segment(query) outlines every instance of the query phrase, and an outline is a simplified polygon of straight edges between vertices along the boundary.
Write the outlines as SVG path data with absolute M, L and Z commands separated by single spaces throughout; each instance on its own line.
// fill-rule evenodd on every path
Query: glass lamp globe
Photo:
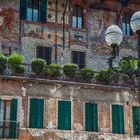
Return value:
M 134 32 L 140 31 L 140 11 L 136 12 L 132 15 L 130 22 L 131 27 Z
M 120 28 L 116 25 L 112 25 L 108 27 L 105 33 L 105 38 L 107 45 L 112 46 L 110 45 L 115 45 L 119 46 L 121 43 L 123 39 L 123 34 Z

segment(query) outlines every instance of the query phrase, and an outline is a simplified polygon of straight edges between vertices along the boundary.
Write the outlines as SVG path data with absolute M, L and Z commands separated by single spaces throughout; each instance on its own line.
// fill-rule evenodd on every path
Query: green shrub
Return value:
M 90 68 L 83 68 L 80 72 L 80 76 L 83 80 L 90 81 L 93 79 L 94 75 L 94 73 L 92 69 Z
M 46 61 L 42 59 L 38 58 L 31 61 L 31 66 L 32 72 L 33 72 L 38 75 L 42 73 L 42 71 L 43 73 L 45 68 L 46 62 Z
M 4 74 L 3 73 L 5 70 L 6 69 L 8 60 L 7 57 L 1 54 L 0 57 L 0 74 Z
M 70 78 L 75 78 L 76 76 L 77 71 L 78 67 L 76 64 L 65 64 L 63 68 L 65 76 L 66 76 Z
M 9 58 L 8 58 L 8 63 L 11 69 L 14 73 L 18 73 L 18 72 L 20 73 L 22 71 L 23 74 L 23 70 L 24 69 L 23 66 L 21 66 L 24 60 L 24 56 L 19 54 L 13 54 L 9 56 Z M 21 68 L 22 67 L 22 68 Z M 21 70 L 22 69 L 22 70 Z
M 47 77 L 51 76 L 51 71 L 49 67 L 49 65 L 47 65 L 45 69 L 45 74 Z
M 102 70 L 99 72 L 100 73 L 96 75 L 96 80 L 105 84 L 110 84 L 112 80 L 111 75 L 109 70 Z
M 17 66 L 15 70 L 15 73 L 18 73 L 23 74 L 25 70 L 24 66 Z
M 61 75 L 61 69 L 62 69 L 60 65 L 56 64 L 50 64 L 49 66 L 50 72 L 50 76 L 56 78 L 60 77 Z

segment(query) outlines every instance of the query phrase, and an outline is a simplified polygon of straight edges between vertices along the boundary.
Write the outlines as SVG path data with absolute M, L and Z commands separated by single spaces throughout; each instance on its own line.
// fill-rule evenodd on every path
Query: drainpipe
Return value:
M 66 11 L 69 1 L 70 0 L 67 0 L 66 3 L 63 13 L 63 51 L 65 48 L 65 19 Z

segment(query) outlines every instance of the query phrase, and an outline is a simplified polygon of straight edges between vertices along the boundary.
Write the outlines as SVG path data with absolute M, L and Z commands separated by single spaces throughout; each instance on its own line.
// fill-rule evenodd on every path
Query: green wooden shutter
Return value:
M 139 107 L 133 107 L 133 134 L 136 135 L 140 135 L 139 128 Z
M 125 133 L 124 126 L 124 107 L 123 106 L 119 106 L 119 118 L 120 130 L 120 134 L 124 134 Z
M 92 131 L 92 126 L 93 122 L 92 115 L 93 113 L 92 108 L 92 104 L 90 103 L 86 103 L 85 106 L 85 125 L 86 129 L 85 127 L 86 131 Z
M 10 122 L 11 120 L 10 125 L 10 138 L 16 138 L 16 134 L 17 124 L 17 101 L 18 103 L 17 99 L 13 99 L 12 101 L 11 108 L 11 118 Z
M 69 101 L 59 101 L 58 104 L 58 129 L 65 130 L 71 130 L 71 102 Z
M 97 104 L 92 104 L 93 108 L 92 106 L 93 110 L 93 131 L 98 132 L 98 109 Z
M 0 99 L 0 110 L 1 108 L 1 97 Z
M 36 128 L 37 126 L 37 103 L 38 105 L 37 99 L 32 99 L 34 98 L 30 99 L 30 111 L 29 124 L 29 128 Z
M 43 121 L 44 107 L 44 100 L 42 99 L 38 99 L 37 102 L 37 128 L 43 128 Z
M 27 17 L 27 0 L 20 0 L 20 18 L 21 20 L 25 20 Z
M 64 104 L 65 108 L 63 109 L 65 110 L 64 113 L 65 114 L 64 118 L 65 122 L 64 121 L 65 126 L 65 130 L 71 130 L 71 102 L 69 101 L 65 101 Z
M 119 114 L 118 105 L 112 105 L 112 132 L 115 133 L 120 133 L 119 126 Z
M 46 19 L 47 11 L 47 0 L 41 0 L 41 4 L 40 13 L 40 20 L 42 23 L 46 23 Z
M 64 108 L 63 101 L 59 101 L 58 104 L 58 129 L 62 129 L 64 126 L 63 122 L 64 120 L 64 111 L 65 113 L 63 106 Z

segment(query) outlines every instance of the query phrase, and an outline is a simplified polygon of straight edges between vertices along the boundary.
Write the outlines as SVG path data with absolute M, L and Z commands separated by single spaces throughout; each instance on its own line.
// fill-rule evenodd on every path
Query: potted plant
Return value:
M 0 74 L 3 74 L 7 67 L 7 63 L 8 61 L 7 57 L 1 54 L 0 57 Z
M 96 75 L 96 79 L 97 83 L 106 84 L 110 84 L 112 81 L 112 77 L 111 79 L 109 70 L 100 70 L 100 72 Z
M 25 67 L 21 65 L 22 66 L 17 66 L 17 68 L 15 70 L 15 75 L 18 76 L 23 76 L 25 71 Z
M 84 82 L 91 82 L 91 81 L 93 78 L 94 77 L 94 73 L 92 69 L 90 68 L 85 68 L 81 69 L 80 73 L 80 77 L 83 81 L 84 79 Z
M 78 68 L 79 67 L 75 64 L 65 64 L 63 68 L 63 70 L 67 80 L 71 80 L 74 81 L 76 77 Z
M 24 56 L 19 54 L 13 54 L 9 56 L 8 60 L 8 64 L 12 73 L 16 75 L 20 75 L 24 73 L 24 66 L 22 66 L 24 60 Z
M 50 76 L 51 79 L 56 79 L 60 78 L 61 74 L 61 70 L 62 70 L 61 66 L 57 64 L 51 64 L 47 67 L 46 72 L 46 73 L 49 77 Z
M 31 66 L 32 72 L 36 74 L 37 78 L 39 75 L 39 77 L 43 75 L 45 69 L 46 63 L 46 61 L 42 59 L 38 58 L 34 59 L 31 61 Z

